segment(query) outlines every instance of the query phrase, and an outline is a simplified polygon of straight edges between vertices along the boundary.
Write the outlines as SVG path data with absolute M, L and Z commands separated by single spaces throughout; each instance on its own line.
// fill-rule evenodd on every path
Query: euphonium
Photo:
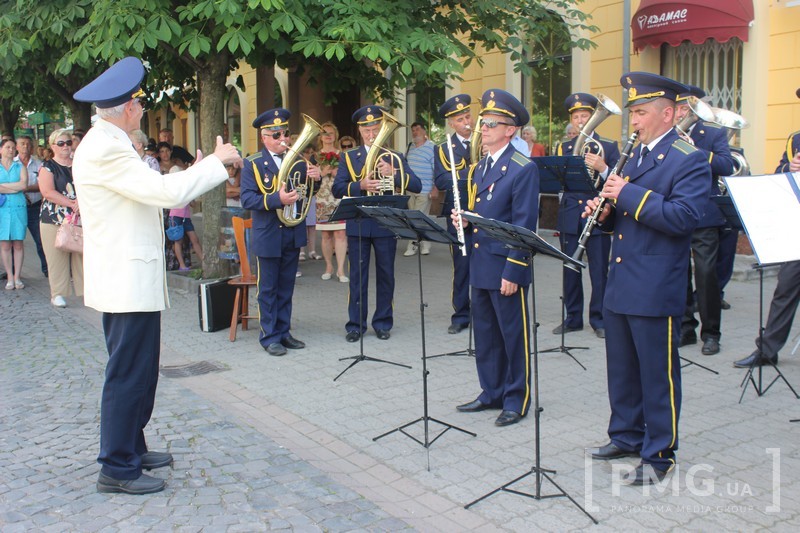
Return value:
M 694 143 L 688 133 L 689 128 L 700 119 L 706 122 L 714 122 L 714 114 L 710 106 L 701 100 L 694 96 L 690 96 L 687 100 L 689 111 L 675 126 L 680 137 L 685 141 L 693 145 Z
M 307 166 L 305 172 L 294 168 L 303 161 L 308 165 L 308 161 L 302 156 L 302 151 L 322 132 L 322 128 L 314 119 L 303 113 L 304 126 L 293 146 L 287 146 L 288 156 L 284 158 L 276 178 L 277 182 L 276 189 L 284 188 L 288 191 L 297 190 L 299 197 L 295 203 L 286 205 L 282 209 L 277 211 L 277 215 L 282 224 L 288 227 L 296 226 L 304 221 L 309 211 L 314 190 L 313 181 L 307 174 Z
M 618 105 L 609 98 L 602 94 L 597 94 L 598 105 L 593 113 L 583 127 L 575 141 L 573 148 L 572 155 L 583 157 L 588 153 L 595 153 L 604 158 L 604 150 L 601 144 L 590 136 L 594 131 L 609 115 L 621 115 L 621 110 Z M 600 183 L 600 175 L 588 163 L 586 166 L 590 176 L 595 180 L 595 187 L 599 189 Z
M 470 164 L 476 164 L 482 157 L 482 146 L 481 117 L 479 116 L 473 129 L 469 139 L 470 145 Z
M 405 186 L 406 178 L 405 173 L 397 155 L 384 148 L 384 145 L 395 129 L 401 125 L 397 119 L 384 110 L 381 126 L 367 153 L 363 169 L 364 171 L 364 177 L 369 177 L 371 173 L 374 177 L 380 181 L 379 190 L 375 192 L 369 191 L 367 196 L 382 195 L 391 195 L 395 194 L 395 187 L 394 174 L 385 177 L 381 176 L 378 170 L 378 162 L 388 154 L 391 158 L 392 164 L 397 163 L 401 173 L 401 185 L 399 189 L 399 195 L 405 194 Z
M 749 127 L 749 122 L 742 116 L 734 112 L 721 108 L 711 107 L 714 114 L 714 122 L 722 127 L 726 128 L 729 143 L 736 133 L 741 130 Z M 750 166 L 744 154 L 732 149 L 731 154 L 735 162 L 733 176 L 750 175 Z

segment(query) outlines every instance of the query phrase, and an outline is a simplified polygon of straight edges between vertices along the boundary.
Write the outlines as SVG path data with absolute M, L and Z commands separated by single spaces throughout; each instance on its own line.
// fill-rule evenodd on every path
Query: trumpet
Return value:
M 293 146 L 283 143 L 290 155 L 284 159 L 276 178 L 277 182 L 276 190 L 281 187 L 285 187 L 286 191 L 297 190 L 299 196 L 296 202 L 285 206 L 276 213 L 282 224 L 288 227 L 292 227 L 298 225 L 304 221 L 311 206 L 311 201 L 315 190 L 312 181 L 307 175 L 307 169 L 310 162 L 303 157 L 302 153 L 305 149 L 319 134 L 322 130 L 321 126 L 313 119 L 307 115 L 303 114 L 305 125 Z M 305 162 L 307 166 L 305 172 L 294 168 L 301 162 Z
M 580 262 L 586 250 L 586 244 L 592 232 L 599 222 L 599 217 L 603 210 L 607 201 L 606 197 L 600 197 L 598 204 L 587 219 L 587 221 L 578 240 L 578 246 L 572 258 Z M 609 176 L 613 174 L 618 174 L 622 169 L 633 152 L 633 147 L 638 137 L 638 131 L 634 131 L 629 138 L 623 149 L 619 160 L 609 173 Z M 580 268 L 575 265 L 565 263 L 565 267 L 580 273 Z

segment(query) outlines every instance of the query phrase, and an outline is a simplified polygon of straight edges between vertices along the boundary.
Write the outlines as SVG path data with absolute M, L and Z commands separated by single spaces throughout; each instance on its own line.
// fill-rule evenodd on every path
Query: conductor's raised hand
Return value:
M 221 136 L 217 136 L 216 145 L 214 152 L 214 155 L 218 157 L 223 164 L 228 165 L 232 165 L 237 168 L 242 168 L 242 159 L 237 150 L 231 143 L 223 143 L 223 140 Z

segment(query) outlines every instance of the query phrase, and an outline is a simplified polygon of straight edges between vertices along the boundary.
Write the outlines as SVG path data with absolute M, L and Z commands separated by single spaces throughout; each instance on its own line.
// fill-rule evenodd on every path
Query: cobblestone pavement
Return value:
M 534 416 L 506 429 L 493 426 L 497 412 L 457 413 L 454 405 L 473 399 L 479 391 L 472 358 L 451 356 L 428 360 L 429 416 L 478 434 L 474 437 L 451 429 L 426 448 L 398 431 L 375 441 L 376 436 L 423 416 L 419 287 L 416 258 L 398 255 L 394 329 L 390 341 L 379 341 L 370 329 L 364 340 L 364 355 L 410 365 L 412 369 L 362 360 L 334 382 L 359 347 L 344 341 L 348 285 L 320 279 L 323 261 L 304 261 L 295 294 L 293 335 L 309 345 L 284 357 L 269 357 L 257 343 L 257 324 L 230 344 L 227 330 L 205 334 L 198 329 L 196 293 L 171 289 L 172 307 L 162 315 L 162 366 L 211 360 L 226 370 L 194 377 L 161 379 L 153 419 L 146 430 L 151 448 L 171 450 L 177 460 L 173 468 L 154 471 L 167 480 L 166 492 L 144 497 L 96 494 L 99 400 L 106 357 L 98 314 L 71 297 L 67 310 L 50 307 L 46 280 L 35 274 L 35 252 L 28 250 L 25 272 L 26 290 L 0 293 L 0 406 L 0 528 L 4 531 L 79 531 L 108 530 L 243 531 L 283 529 L 302 531 L 486 531 L 579 530 L 592 523 L 568 498 L 532 499 L 503 491 L 464 510 L 465 505 L 532 469 L 536 458 Z M 571 350 L 585 371 L 565 353 L 540 354 L 541 467 L 558 471 L 552 479 L 600 522 L 594 530 L 796 530 L 800 524 L 800 456 L 798 446 L 800 404 L 784 382 L 778 382 L 761 398 L 749 386 L 739 404 L 743 374 L 730 363 L 751 352 L 758 325 L 758 280 L 741 280 L 730 283 L 725 297 L 734 307 L 723 314 L 722 353 L 712 357 L 701 356 L 699 344 L 681 350 L 681 355 L 719 372 L 718 376 L 694 365 L 684 368 L 679 469 L 662 488 L 637 489 L 616 483 L 621 471 L 636 464 L 634 459 L 595 464 L 585 458 L 584 447 L 605 443 L 608 414 L 603 343 L 589 329 L 566 336 L 567 345 L 588 348 Z M 448 336 L 450 265 L 446 248 L 437 246 L 423 259 L 426 347 L 428 355 L 467 348 L 467 332 Z M 558 346 L 560 338 L 549 333 L 559 322 L 560 271 L 556 262 L 537 257 L 535 277 L 540 350 Z M 779 366 L 796 390 L 800 390 L 799 358 L 790 354 L 800 327 L 796 324 Z M 535 494 L 534 474 L 512 488 Z M 424 442 L 424 424 L 409 425 L 405 432 Z M 775 279 L 767 276 L 763 290 L 768 305 Z M 544 479 L 541 495 L 554 494 L 556 487 Z M 431 421 L 429 442 L 443 427 Z M 740 274 L 747 270 L 747 259 L 741 258 Z M 764 370 L 765 384 L 775 372 Z

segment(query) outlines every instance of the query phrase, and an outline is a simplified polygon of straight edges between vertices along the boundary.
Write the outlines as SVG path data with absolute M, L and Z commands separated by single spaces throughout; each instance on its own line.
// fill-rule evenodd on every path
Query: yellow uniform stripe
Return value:
M 634 218 L 637 222 L 640 213 L 646 200 L 652 191 L 651 190 L 647 190 L 640 203 L 636 210 Z
M 516 260 L 509 257 L 507 257 L 507 261 L 508 261 L 521 266 L 527 267 L 528 265 L 527 263 Z
M 522 405 L 522 417 L 526 414 L 527 410 L 524 406 L 529 405 L 530 391 L 530 359 L 528 334 L 529 330 L 528 319 L 526 309 L 526 302 L 525 289 L 521 286 L 519 292 L 520 293 L 523 325 L 524 350 L 525 372 L 526 377 L 525 382 L 525 393 Z
M 709 156 L 708 161 L 710 164 L 713 158 L 714 154 L 713 152 L 709 152 Z
M 675 402 L 675 389 L 672 374 L 672 365 L 673 361 L 672 354 L 672 319 L 671 315 L 668 319 L 668 350 L 667 354 L 668 360 L 668 376 L 670 392 L 670 397 L 672 428 L 672 440 L 669 446 L 670 450 L 674 447 L 677 434 L 677 422 Z

